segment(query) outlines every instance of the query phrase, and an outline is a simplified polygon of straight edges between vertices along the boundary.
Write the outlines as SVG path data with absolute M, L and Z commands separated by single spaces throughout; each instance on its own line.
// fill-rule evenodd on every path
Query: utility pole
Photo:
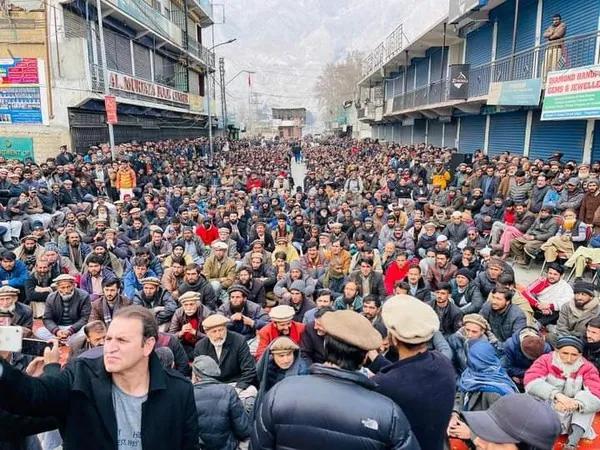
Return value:
M 106 51 L 103 28 L 103 22 L 101 0 L 96 0 L 96 4 L 98 20 L 100 44 L 101 48 L 102 67 L 104 95 L 106 96 L 110 95 Z M 116 160 L 116 155 L 114 137 L 113 123 L 108 123 L 109 139 L 109 143 L 111 150 L 111 154 L 113 161 Z
M 225 137 L 227 137 L 228 131 L 228 126 L 227 107 L 226 103 L 225 80 L 225 67 L 224 58 L 220 56 L 219 61 L 220 82 L 221 98 L 221 110 L 224 132 L 225 130 Z

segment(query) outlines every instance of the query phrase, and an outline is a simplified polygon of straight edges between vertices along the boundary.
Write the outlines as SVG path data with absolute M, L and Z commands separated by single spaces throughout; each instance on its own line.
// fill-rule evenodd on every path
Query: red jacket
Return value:
M 265 326 L 257 333 L 259 341 L 257 351 L 255 356 L 258 361 L 271 342 L 281 335 L 273 322 L 271 322 Z M 305 324 L 293 321 L 291 323 L 290 333 L 288 337 L 295 343 L 299 345 L 303 333 L 305 328 Z
M 211 224 L 211 226 L 207 229 L 202 225 L 196 226 L 196 234 L 202 241 L 206 245 L 210 246 L 214 240 L 219 239 L 218 230 L 215 226 Z
M 406 261 L 400 268 L 395 260 L 388 267 L 385 273 L 384 279 L 384 283 L 386 290 L 387 295 L 393 295 L 394 285 L 397 280 L 403 281 L 407 275 L 410 265 L 410 261 Z

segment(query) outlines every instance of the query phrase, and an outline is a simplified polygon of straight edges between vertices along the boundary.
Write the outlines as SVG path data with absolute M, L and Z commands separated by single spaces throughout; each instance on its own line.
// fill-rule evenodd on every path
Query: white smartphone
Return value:
M 0 351 L 11 352 L 20 352 L 22 348 L 22 327 L 18 326 L 0 326 Z

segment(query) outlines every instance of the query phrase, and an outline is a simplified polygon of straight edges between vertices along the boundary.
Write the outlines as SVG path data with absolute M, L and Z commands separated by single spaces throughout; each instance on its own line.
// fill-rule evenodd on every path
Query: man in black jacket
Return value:
M 37 379 L 29 377 L 12 368 L 4 361 L 0 362 L 0 406 L 12 413 L 42 417 L 53 416 L 58 418 L 65 448 L 72 449 L 95 448 L 101 449 L 120 448 L 123 438 L 130 446 L 150 450 L 177 449 L 188 450 L 199 450 L 197 417 L 192 386 L 188 380 L 173 371 L 165 371 L 153 351 L 158 335 L 158 328 L 151 312 L 139 306 L 130 306 L 120 310 L 111 323 L 107 333 L 103 358 L 87 359 L 77 359 L 58 375 L 41 377 Z M 51 352 L 58 361 L 58 346 L 54 344 Z
M 368 351 L 379 348 L 383 339 L 366 318 L 350 309 L 326 313 L 321 320 L 326 333 L 325 348 L 327 365 L 316 364 L 310 368 L 311 375 L 288 377 L 276 384 L 266 395 L 258 411 L 252 434 L 253 449 L 293 448 L 298 450 L 321 448 L 341 448 L 348 450 L 370 448 L 404 449 L 416 449 L 420 448 L 401 409 L 391 400 L 374 392 L 375 384 L 359 371 Z M 302 396 L 301 402 L 298 396 L 300 392 Z
M 322 316 L 326 313 L 335 311 L 332 307 L 324 307 L 316 311 L 314 315 L 314 321 L 307 323 L 301 338 L 300 345 L 300 357 L 305 360 L 307 367 L 315 363 L 321 364 L 325 362 L 326 358 L 325 359 L 324 339 L 325 333 L 321 323 Z
M 194 356 L 207 355 L 213 358 L 219 365 L 221 374 L 217 379 L 226 383 L 234 383 L 237 389 L 243 391 L 257 384 L 256 367 L 245 338 L 241 334 L 226 330 L 229 319 L 221 314 L 213 314 L 205 319 L 202 323 L 206 336 L 196 344 Z
M 43 319 L 43 327 L 37 330 L 35 334 L 40 339 L 48 341 L 52 339 L 57 338 L 68 343 L 72 337 L 83 335 L 83 327 L 88 321 L 91 311 L 91 305 L 89 293 L 75 287 L 75 278 L 67 274 L 63 274 L 54 279 L 57 291 L 50 294 L 47 299 Z

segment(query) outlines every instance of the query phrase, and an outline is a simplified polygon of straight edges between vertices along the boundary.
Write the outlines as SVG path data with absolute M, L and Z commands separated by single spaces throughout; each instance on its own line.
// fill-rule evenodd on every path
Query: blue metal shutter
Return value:
M 484 145 L 485 136 L 486 116 L 482 115 L 475 115 L 471 116 L 467 116 L 461 117 L 459 153 L 473 153 L 478 149 L 482 149 Z
M 446 47 L 443 52 L 444 57 L 442 62 L 442 47 L 431 49 L 430 53 L 431 63 L 431 82 L 435 82 L 442 79 L 447 65 L 447 60 L 448 48 Z
M 429 67 L 429 57 L 421 58 L 415 61 L 415 65 L 417 74 L 416 85 L 417 88 L 427 85 L 428 81 Z
M 444 146 L 447 147 L 452 148 L 456 147 L 457 125 L 457 119 L 453 118 L 451 123 L 444 123 Z
M 424 119 L 416 119 L 414 123 L 413 143 L 416 144 L 424 143 L 425 142 L 426 120 Z
M 535 43 L 536 27 L 538 3 L 538 0 L 520 0 L 519 7 L 517 24 L 516 47 L 515 46 L 516 52 L 518 52 L 534 47 Z
M 540 121 L 540 111 L 535 111 L 534 115 L 531 134 L 530 153 L 530 158 L 535 158 L 548 159 L 554 152 L 559 151 L 564 153 L 563 161 L 574 160 L 578 162 L 582 161 L 587 121 L 583 120 L 547 121 Z
M 488 155 L 495 155 L 507 150 L 513 154 L 523 154 L 525 142 L 525 136 L 527 111 L 517 111 L 515 112 L 502 113 L 491 115 L 489 136 L 488 151 Z
M 595 125 L 593 137 L 593 144 L 592 148 L 591 161 L 593 162 L 599 160 L 600 160 L 600 120 L 596 120 Z
M 472 67 L 476 67 L 491 62 L 492 38 L 492 33 L 493 27 L 490 23 L 486 23 L 485 25 L 467 35 L 466 40 L 466 63 L 470 63 Z
M 392 130 L 393 125 L 391 124 L 387 124 L 383 127 L 385 127 L 385 137 L 386 141 L 391 142 L 393 137 L 393 128 Z
M 412 126 L 402 126 L 401 128 L 402 132 L 401 137 L 401 142 L 403 145 L 407 145 L 411 144 Z
M 600 2 L 597 0 L 544 0 L 543 4 L 542 23 L 542 32 L 551 24 L 551 19 L 554 14 L 560 14 L 567 27 L 567 38 L 582 34 L 592 33 L 598 29 L 598 18 L 600 10 Z
M 490 12 L 490 18 L 492 22 L 497 22 L 496 58 L 496 59 L 500 59 L 511 54 L 512 50 L 512 43 L 514 23 L 515 7 L 515 0 L 509 0 L 504 3 Z
M 407 77 L 406 88 L 407 92 L 414 90 L 414 78 L 416 69 L 413 61 L 409 67 L 408 68 L 407 73 Z
M 442 140 L 443 124 L 437 120 L 429 120 L 428 130 L 427 143 L 437 146 L 441 146 Z

